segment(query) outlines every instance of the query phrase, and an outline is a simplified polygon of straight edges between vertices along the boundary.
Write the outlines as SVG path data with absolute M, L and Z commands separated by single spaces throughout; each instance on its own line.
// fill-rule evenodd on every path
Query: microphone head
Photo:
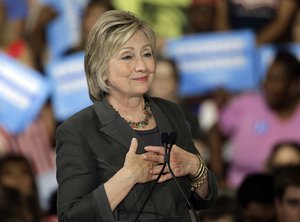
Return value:
M 173 132 L 171 132 L 169 136 L 169 142 L 172 146 L 173 145 L 176 143 L 177 138 L 177 134 Z
M 169 138 L 168 133 L 164 132 L 161 134 L 161 140 L 162 144 L 167 144 L 169 140 Z

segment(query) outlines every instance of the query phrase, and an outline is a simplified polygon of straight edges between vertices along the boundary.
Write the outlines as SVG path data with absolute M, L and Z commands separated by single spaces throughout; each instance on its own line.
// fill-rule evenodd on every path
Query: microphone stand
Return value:
M 197 221 L 198 222 L 200 222 L 200 219 L 194 208 L 186 196 L 179 183 L 175 175 L 172 170 L 170 163 L 170 155 L 172 147 L 175 144 L 177 135 L 175 133 L 171 133 L 169 137 L 169 142 L 165 148 L 166 148 L 165 153 L 165 161 L 169 169 L 170 173 L 172 176 L 172 177 L 180 191 L 188 205 L 192 211 Z
M 154 190 L 159 180 L 163 173 L 167 163 L 166 164 L 166 160 L 167 156 L 165 151 L 165 155 L 164 159 L 165 158 L 163 166 L 155 181 L 155 182 L 152 187 L 147 197 L 143 203 L 143 204 L 137 216 L 134 221 L 135 222 L 137 222 L 145 206 Z M 168 134 L 166 133 L 162 133 L 161 137 L 161 141 L 166 148 L 168 139 Z

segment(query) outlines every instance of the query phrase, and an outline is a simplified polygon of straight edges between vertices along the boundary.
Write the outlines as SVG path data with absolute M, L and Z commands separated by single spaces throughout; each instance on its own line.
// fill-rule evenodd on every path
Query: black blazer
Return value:
M 150 190 L 153 182 L 135 185 L 125 199 L 120 203 L 116 209 L 112 212 L 105 192 L 103 184 L 108 180 L 119 170 L 123 167 L 125 156 L 130 146 L 131 139 L 135 136 L 139 140 L 138 153 L 143 153 L 146 144 L 141 140 L 136 132 L 130 128 L 126 121 L 119 116 L 109 104 L 106 98 L 101 101 L 97 101 L 91 106 L 84 109 L 73 116 L 60 125 L 56 134 L 57 156 L 56 161 L 57 165 L 58 197 L 58 213 L 59 221 L 66 221 L 71 222 L 84 221 L 92 222 L 125 220 L 134 218 Z M 157 185 L 140 218 L 147 218 L 179 216 L 180 221 L 190 221 L 188 213 L 188 207 L 178 188 L 172 179 L 163 183 Z M 151 98 L 145 97 L 149 102 L 150 107 L 159 129 L 159 133 L 166 132 L 174 132 L 178 134 L 176 144 L 193 153 L 198 152 L 193 143 L 190 132 L 182 112 L 176 104 L 159 98 Z M 211 172 L 209 171 L 208 175 L 210 187 L 210 194 L 208 198 L 204 200 L 199 198 L 197 195 L 191 192 L 191 185 L 187 176 L 178 178 L 186 196 L 190 197 L 196 208 L 207 208 L 214 202 L 217 197 L 217 188 L 216 181 Z

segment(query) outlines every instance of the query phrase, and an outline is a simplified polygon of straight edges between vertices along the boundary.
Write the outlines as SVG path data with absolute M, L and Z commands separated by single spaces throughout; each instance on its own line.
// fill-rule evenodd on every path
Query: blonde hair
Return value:
M 154 32 L 150 26 L 144 21 L 140 19 L 132 13 L 119 10 L 112 10 L 104 13 L 97 21 L 89 33 L 85 47 L 85 54 L 84 63 L 86 76 L 91 100 L 94 101 L 101 100 L 109 91 L 109 87 L 104 78 L 108 62 L 113 55 L 139 30 L 143 32 L 148 39 L 154 56 L 155 55 L 156 43 L 156 37 Z

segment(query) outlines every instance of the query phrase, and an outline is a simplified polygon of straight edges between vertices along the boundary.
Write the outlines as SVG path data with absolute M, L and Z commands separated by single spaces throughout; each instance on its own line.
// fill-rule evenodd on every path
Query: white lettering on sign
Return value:
M 247 62 L 245 57 L 239 56 L 234 56 L 236 57 L 231 57 L 225 58 L 227 57 L 219 58 L 221 57 L 216 57 L 213 59 L 194 59 L 190 61 L 185 61 L 179 64 L 183 72 L 199 72 L 204 71 L 204 72 L 211 69 L 229 69 L 233 70 L 234 69 L 238 69 L 244 66 Z
M 0 81 L 0 93 L 2 98 L 12 105 L 22 110 L 25 110 L 31 105 L 30 98 L 27 97 L 14 89 L 10 87 L 6 84 L 4 82 Z
M 30 94 L 34 94 L 38 93 L 39 88 L 39 84 L 35 79 L 31 78 L 24 74 L 25 75 L 20 74 L 13 66 L 9 65 L 8 65 L 0 60 L 0 71 L 1 77 L 5 79 L 10 82 L 19 87 Z

